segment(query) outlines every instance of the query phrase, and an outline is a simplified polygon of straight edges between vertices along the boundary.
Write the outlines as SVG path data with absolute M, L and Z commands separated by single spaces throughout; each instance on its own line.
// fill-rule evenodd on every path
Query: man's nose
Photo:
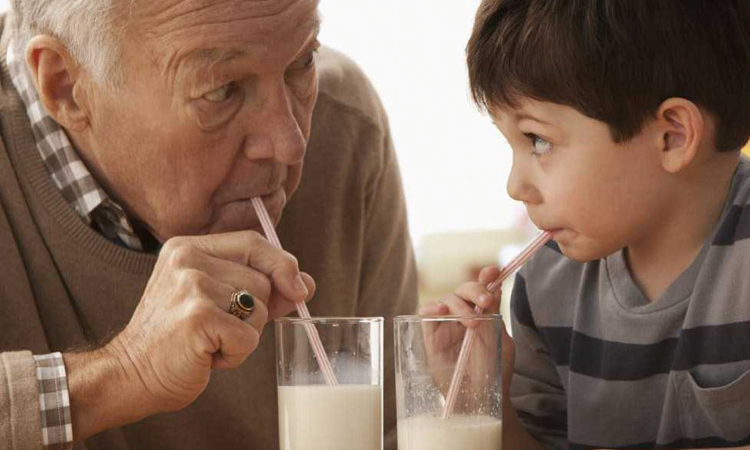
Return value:
M 252 130 L 246 143 L 245 150 L 246 157 L 253 160 L 262 159 L 272 159 L 284 164 L 293 165 L 302 162 L 306 151 L 307 143 L 290 99 L 290 94 L 284 86 L 274 92 L 264 103 L 259 114 L 250 119 L 253 123 L 249 124 Z

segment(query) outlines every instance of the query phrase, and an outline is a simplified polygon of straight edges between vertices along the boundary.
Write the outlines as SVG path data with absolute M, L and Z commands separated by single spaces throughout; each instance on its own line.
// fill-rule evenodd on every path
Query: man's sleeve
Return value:
M 527 292 L 525 279 L 522 274 L 517 274 L 511 298 L 513 339 L 515 343 L 515 356 L 514 373 L 511 386 L 511 400 L 516 410 L 519 420 L 530 434 L 547 448 L 554 449 L 567 449 L 567 414 L 566 393 L 560 381 L 556 367 L 535 324 Z
M 34 356 L 34 360 L 36 364 L 36 375 L 39 399 L 39 411 L 41 415 L 42 440 L 45 450 L 66 450 L 72 448 L 73 438 L 69 394 L 67 382 L 67 376 L 61 352 L 46 355 Z
M 6 449 L 25 450 L 52 449 L 59 450 L 72 448 L 72 430 L 66 376 L 62 356 L 58 353 L 33 357 L 30 352 L 0 352 L 0 448 Z
M 417 306 L 417 282 L 414 256 L 408 230 L 405 202 L 399 169 L 385 118 L 381 140 L 381 158 L 377 175 L 368 186 L 366 212 L 365 254 L 362 269 L 362 283 L 360 289 L 358 313 L 364 316 L 385 316 L 384 337 L 384 431 L 386 436 L 384 448 L 388 450 L 396 449 L 396 418 L 393 329 L 392 318 L 397 315 L 415 314 Z

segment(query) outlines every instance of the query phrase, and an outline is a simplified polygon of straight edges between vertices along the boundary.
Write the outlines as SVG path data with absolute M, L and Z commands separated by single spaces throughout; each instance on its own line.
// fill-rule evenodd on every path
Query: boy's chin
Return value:
M 600 248 L 596 248 L 592 246 L 577 245 L 572 243 L 562 243 L 558 242 L 558 246 L 563 255 L 572 260 L 581 263 L 585 263 L 605 258 L 615 252 Z

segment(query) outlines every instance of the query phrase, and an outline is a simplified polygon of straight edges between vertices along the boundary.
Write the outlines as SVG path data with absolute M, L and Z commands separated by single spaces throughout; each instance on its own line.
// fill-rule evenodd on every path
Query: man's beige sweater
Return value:
M 126 325 L 140 299 L 157 256 L 134 252 L 109 242 L 85 224 L 57 190 L 38 153 L 24 107 L 11 82 L 4 61 L 10 35 L 0 17 L 0 132 L 2 139 L 0 143 L 0 448 L 19 450 L 42 448 L 39 404 L 33 354 L 85 348 L 104 341 Z M 298 257 L 302 269 L 314 277 L 319 289 L 309 308 L 314 316 L 391 316 L 414 312 L 416 297 L 416 276 L 408 234 L 401 183 L 384 110 L 368 81 L 348 59 L 328 49 L 319 54 L 320 95 L 313 117 L 312 136 L 307 153 L 302 184 L 286 209 L 277 231 L 285 248 Z M 116 450 L 133 449 L 243 449 L 274 450 L 278 448 L 277 401 L 273 329 L 267 326 L 259 347 L 237 371 L 214 373 L 206 391 L 193 405 L 177 413 L 162 414 L 76 443 L 76 448 Z M 385 430 L 395 427 L 395 400 L 392 358 L 392 331 L 388 319 L 385 338 L 386 353 Z M 385 448 L 396 448 L 392 438 Z

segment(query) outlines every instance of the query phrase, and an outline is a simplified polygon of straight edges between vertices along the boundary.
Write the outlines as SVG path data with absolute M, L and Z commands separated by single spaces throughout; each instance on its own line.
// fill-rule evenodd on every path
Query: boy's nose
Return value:
M 517 201 L 528 203 L 534 202 L 534 198 L 539 196 L 535 195 L 536 192 L 529 178 L 529 175 L 525 168 L 521 167 L 521 165 L 514 162 L 511 171 L 507 184 L 507 191 L 510 197 Z

